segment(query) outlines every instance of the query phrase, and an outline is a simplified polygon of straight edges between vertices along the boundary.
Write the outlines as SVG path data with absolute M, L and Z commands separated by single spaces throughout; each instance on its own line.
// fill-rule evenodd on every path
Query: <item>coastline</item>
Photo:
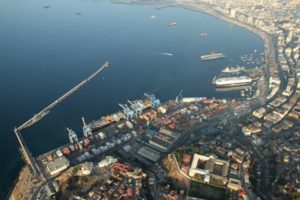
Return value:
M 238 26 L 248 30 L 249 31 L 255 34 L 263 40 L 264 44 L 265 60 L 267 68 L 268 69 L 275 64 L 276 64 L 274 44 L 272 40 L 272 36 L 269 34 L 261 30 L 256 27 L 250 25 L 228 17 L 222 14 L 214 12 L 214 11 L 210 9 L 205 7 L 204 5 L 200 4 L 196 6 L 194 6 L 183 4 L 177 4 L 175 5 L 184 9 L 189 9 L 198 12 L 206 13 L 212 16 L 216 17 L 229 23 L 231 23 Z M 11 193 L 8 194 L 8 198 L 11 199 L 11 197 L 16 189 L 19 182 L 23 180 L 19 178 L 23 176 L 25 166 L 23 166 L 15 180 L 14 184 L 11 189 Z
M 193 11 L 205 13 L 212 16 L 220 19 L 224 21 L 240 27 L 245 29 L 255 34 L 256 35 L 263 41 L 264 45 L 265 64 L 264 64 L 266 68 L 264 69 L 265 71 L 267 76 L 265 85 L 268 85 L 268 78 L 270 73 L 270 69 L 274 66 L 277 70 L 278 69 L 278 65 L 276 59 L 275 52 L 275 48 L 272 35 L 256 27 L 246 23 L 244 23 L 236 19 L 231 18 L 221 13 L 218 13 L 209 6 L 202 3 L 200 4 L 193 5 L 182 3 L 177 3 L 176 5 L 184 9 L 188 9 Z M 268 92 L 266 87 L 265 86 L 261 96 L 266 97 Z
M 11 187 L 8 191 L 5 197 L 3 197 L 7 200 L 11 200 L 13 199 L 12 196 L 15 190 L 17 185 L 20 180 L 20 178 L 24 172 L 24 170 L 26 166 L 26 164 L 24 164 L 20 170 L 17 176 L 15 177 Z
M 157 2 L 158 1 L 150 1 L 146 2 L 138 0 L 112 0 L 113 3 L 126 4 L 133 4 L 144 5 L 142 4 L 151 5 L 164 5 L 164 8 L 173 7 L 177 7 L 190 10 L 192 11 L 204 13 L 217 18 L 226 22 L 237 26 L 253 33 L 257 36 L 263 41 L 264 45 L 264 49 L 265 63 L 261 66 L 263 71 L 265 75 L 261 81 L 260 85 L 265 87 L 261 88 L 259 100 L 261 105 L 266 102 L 266 98 L 270 91 L 267 86 L 269 85 L 269 77 L 273 75 L 279 70 L 279 66 L 276 59 L 275 46 L 273 40 L 273 36 L 265 31 L 257 27 L 247 23 L 240 21 L 235 18 L 231 18 L 224 14 L 220 13 L 215 10 L 208 4 L 202 2 L 200 3 L 195 3 L 175 2 L 171 5 L 168 4 L 168 1 L 165 2 L 161 1 Z
M 28 189 L 30 188 L 31 174 L 30 170 L 28 165 L 24 164 L 22 167 L 22 168 L 18 174 L 18 175 L 14 181 L 13 185 L 12 185 L 11 189 L 8 193 L 6 197 L 7 200 L 18 200 L 27 199 L 28 196 L 26 195 L 27 191 L 26 192 L 27 187 Z M 26 187 L 22 187 L 20 186 L 25 186 L 26 184 Z

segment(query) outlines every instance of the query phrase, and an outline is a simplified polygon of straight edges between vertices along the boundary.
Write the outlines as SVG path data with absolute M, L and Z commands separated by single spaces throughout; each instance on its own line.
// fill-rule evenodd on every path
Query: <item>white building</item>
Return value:
M 235 18 L 236 16 L 236 11 L 234 9 L 230 9 L 230 16 L 231 18 Z
M 93 169 L 93 163 L 91 162 L 88 162 L 81 164 L 81 168 L 79 172 L 77 173 L 82 176 L 87 176 L 91 174 Z
M 261 118 L 263 117 L 266 112 L 266 109 L 262 107 L 254 111 L 253 112 L 253 116 L 254 116 L 260 119 Z
M 158 111 L 164 114 L 168 111 L 167 110 L 164 106 L 160 106 L 158 109 Z
M 63 157 L 60 157 L 51 161 L 46 164 L 46 167 L 48 171 L 52 176 L 57 174 L 61 172 L 69 167 L 69 162 L 65 156 L 61 156 Z
M 103 168 L 108 166 L 112 164 L 117 162 L 118 160 L 115 158 L 111 156 L 106 156 L 105 159 L 101 160 L 98 164 L 98 165 L 99 168 Z
M 211 177 L 217 178 L 222 180 L 226 182 L 229 168 L 229 162 L 228 162 L 224 160 L 216 159 L 215 157 L 211 156 L 208 157 L 195 153 L 193 157 L 193 159 L 189 172 L 189 176 L 193 177 L 197 174 L 200 174 L 205 176 L 204 182 L 209 182 Z

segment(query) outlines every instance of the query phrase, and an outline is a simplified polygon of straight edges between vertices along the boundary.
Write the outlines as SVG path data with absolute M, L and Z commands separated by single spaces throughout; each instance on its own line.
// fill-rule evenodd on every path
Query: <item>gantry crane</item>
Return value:
M 78 143 L 78 138 L 76 134 L 72 129 L 66 128 L 68 132 L 69 138 L 70 143 L 75 144 L 73 143 Z
M 177 97 L 176 95 L 176 99 L 175 102 L 177 103 L 181 103 L 183 98 L 183 89 L 181 89 L 180 93 L 179 93 Z
M 123 104 L 119 104 L 120 107 L 123 108 L 123 112 L 125 116 L 125 117 L 127 120 L 131 120 L 134 116 L 134 111 L 133 111 L 129 108 L 127 104 L 121 105 Z
M 89 125 L 86 124 L 84 117 L 82 117 L 83 127 L 83 133 L 85 137 L 91 136 L 92 135 L 92 131 Z
M 144 106 L 142 102 L 137 100 L 132 102 L 133 101 L 128 100 L 128 102 L 131 106 L 132 110 L 133 110 L 136 117 L 142 114 L 142 113 Z
M 151 106 L 154 108 L 156 108 L 160 106 L 161 105 L 160 100 L 156 98 L 154 94 L 150 94 L 152 95 L 145 93 L 144 94 L 145 96 L 150 99 L 151 102 Z

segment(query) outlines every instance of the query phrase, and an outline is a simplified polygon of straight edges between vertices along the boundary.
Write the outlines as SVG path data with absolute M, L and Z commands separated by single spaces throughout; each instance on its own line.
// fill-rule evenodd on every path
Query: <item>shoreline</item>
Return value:
M 26 199 L 27 197 L 26 192 L 24 191 L 22 191 L 21 185 L 27 185 L 28 187 L 29 183 L 27 182 L 29 182 L 31 174 L 29 167 L 27 164 L 24 164 L 19 172 L 17 177 L 16 177 L 12 186 L 5 199 L 10 200 L 14 200 L 18 199 L 18 200 L 22 199 Z
M 7 189 L 5 191 L 7 192 L 3 192 L 3 196 L 1 196 L 5 199 L 3 200 L 10 200 L 14 190 L 15 190 L 15 189 L 17 185 L 20 180 L 20 178 L 23 174 L 25 169 L 27 166 L 26 164 L 22 162 L 23 163 L 17 164 L 17 168 L 19 168 L 15 170 L 15 176 L 13 176 L 13 182 L 12 180 L 11 184 L 7 184 Z
M 192 6 L 194 5 L 190 5 L 178 3 L 176 5 L 181 8 L 203 13 L 215 17 L 228 23 L 230 23 L 251 32 L 256 35 L 263 41 L 264 45 L 264 50 L 265 64 L 264 62 L 266 73 L 267 71 L 266 84 L 264 85 L 267 85 L 270 72 L 270 68 L 274 66 L 278 69 L 278 66 L 276 58 L 275 50 L 275 46 L 273 42 L 273 38 L 272 35 L 254 26 L 229 17 L 221 13 L 218 13 L 214 10 L 208 5 L 202 3 Z M 267 95 L 267 89 L 268 88 L 264 87 L 264 91 L 262 93 L 263 97 Z
M 267 87 L 269 83 L 269 77 L 271 76 L 279 70 L 279 66 L 276 57 L 275 46 L 273 40 L 274 40 L 273 35 L 255 26 L 239 20 L 235 18 L 231 18 L 224 14 L 218 12 L 212 8 L 209 4 L 205 3 L 187 3 L 175 2 L 171 5 L 168 4 L 168 2 L 162 3 L 161 1 L 160 3 L 153 1 L 146 2 L 142 2 L 138 0 L 133 1 L 131 0 L 112 0 L 112 3 L 124 4 L 149 5 L 164 5 L 164 8 L 175 7 L 190 10 L 196 12 L 200 12 L 211 16 L 249 31 L 259 37 L 263 41 L 264 49 L 264 56 L 265 60 L 264 64 L 260 66 L 265 75 L 262 77 L 264 77 L 262 85 L 266 86 L 261 89 L 261 96 L 259 99 L 261 103 L 260 104 L 264 104 L 267 100 L 266 98 L 270 91 Z
M 213 10 L 208 6 L 202 4 L 202 3 L 196 6 L 189 5 L 183 4 L 179 4 L 175 3 L 175 4 L 171 6 L 176 6 L 181 8 L 203 13 L 208 14 L 219 19 L 224 21 L 235 25 L 245 29 L 253 33 L 259 37 L 263 41 L 264 45 L 265 60 L 266 68 L 269 74 L 269 68 L 273 66 L 274 64 L 278 64 L 275 58 L 275 49 L 274 44 L 272 40 L 272 35 L 260 29 L 249 24 L 244 23 L 239 21 L 235 19 L 230 18 L 225 15 L 218 13 Z M 13 185 L 12 186 L 7 196 L 7 199 L 10 199 L 14 192 L 20 180 L 20 178 L 23 174 L 25 170 L 26 166 L 27 165 L 24 165 L 17 175 Z
M 203 7 L 192 7 L 185 5 L 178 4 L 178 7 L 182 7 L 181 8 L 190 10 L 207 14 L 222 20 L 229 23 L 236 25 L 253 33 L 259 37 L 260 39 L 264 41 L 264 43 L 268 43 L 272 38 L 272 36 L 266 32 L 260 29 L 249 24 L 246 24 L 235 19 L 233 19 L 224 15 L 220 13 L 218 13 L 212 10 L 207 10 Z M 269 41 L 267 41 L 268 39 Z
M 24 164 L 20 170 L 18 174 L 15 178 L 12 184 L 12 187 L 8 190 L 7 194 L 4 198 L 6 199 L 4 200 L 8 200 L 12 199 L 12 196 L 14 192 L 18 182 L 19 182 L 21 176 L 24 172 L 24 170 L 26 166 L 26 164 Z

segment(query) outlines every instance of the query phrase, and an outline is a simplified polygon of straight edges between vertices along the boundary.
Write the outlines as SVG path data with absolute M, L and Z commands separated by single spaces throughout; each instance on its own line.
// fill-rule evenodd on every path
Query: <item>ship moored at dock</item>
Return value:
M 252 83 L 253 79 L 247 76 L 235 76 L 233 77 L 225 77 L 219 78 L 215 77 L 212 82 L 215 86 L 216 87 L 234 87 L 247 85 Z
M 78 134 L 70 128 L 67 128 L 69 143 L 41 155 L 36 158 L 37 164 L 40 169 L 42 174 L 47 178 L 52 178 L 57 176 L 70 167 L 89 161 L 110 153 L 121 150 L 129 151 L 134 154 L 139 161 L 148 166 L 150 166 L 157 161 L 165 156 L 189 137 L 189 128 L 201 126 L 201 122 L 209 119 L 218 112 L 222 112 L 227 105 L 226 101 L 218 99 L 208 99 L 205 97 L 187 97 L 176 100 L 172 100 L 162 103 L 152 94 L 145 93 L 146 99 L 134 100 L 128 100 L 128 104 L 119 104 L 123 111 L 102 117 L 98 120 L 87 123 L 82 117 L 83 125 L 82 134 Z M 141 147 L 129 149 L 127 146 L 134 146 L 137 145 Z M 156 129 L 150 130 L 148 128 L 150 123 Z M 142 138 L 141 142 L 136 141 L 135 138 Z M 199 115 L 198 118 L 193 115 Z

